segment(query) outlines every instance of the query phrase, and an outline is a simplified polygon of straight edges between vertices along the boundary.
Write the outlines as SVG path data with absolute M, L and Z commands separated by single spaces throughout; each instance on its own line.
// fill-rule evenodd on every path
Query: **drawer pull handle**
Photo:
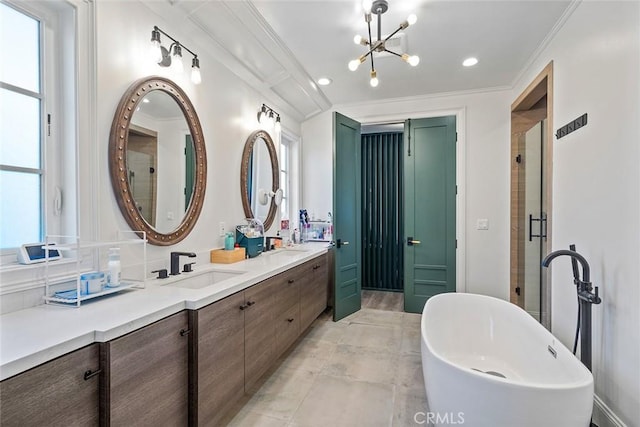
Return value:
M 289 318 L 286 320 L 290 323 L 294 321 L 294 318 Z
M 314 265 L 313 268 L 313 270 L 317 270 L 319 267 L 319 265 Z
M 248 301 L 247 304 L 247 306 L 251 306 L 255 304 L 255 301 Z
M 242 305 L 238 308 L 241 310 L 243 310 L 247 308 L 248 306 L 246 305 Z
M 290 284 L 294 283 L 295 280 L 293 279 L 289 279 L 288 282 Z
M 189 329 L 183 329 L 180 331 L 180 335 L 183 336 L 187 335 L 192 331 Z
M 99 375 L 102 371 L 102 369 L 99 369 L 94 371 L 88 370 L 84 373 L 84 380 L 86 381 L 95 376 Z

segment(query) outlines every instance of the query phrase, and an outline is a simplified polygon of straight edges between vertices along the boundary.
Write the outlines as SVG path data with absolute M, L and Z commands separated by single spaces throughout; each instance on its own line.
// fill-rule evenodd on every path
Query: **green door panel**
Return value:
M 334 149 L 333 186 L 334 238 L 336 242 L 335 255 L 334 321 L 339 320 L 359 310 L 361 306 L 361 199 L 360 155 L 361 149 L 360 123 L 338 113 L 334 111 L 333 122 Z
M 404 255 L 405 311 L 409 312 L 420 313 L 429 297 L 444 292 L 455 292 L 456 286 L 456 181 L 456 143 L 455 116 L 412 120 L 405 124 L 404 180 L 405 188 L 405 246 Z M 411 246 L 406 242 L 410 238 L 417 242 Z

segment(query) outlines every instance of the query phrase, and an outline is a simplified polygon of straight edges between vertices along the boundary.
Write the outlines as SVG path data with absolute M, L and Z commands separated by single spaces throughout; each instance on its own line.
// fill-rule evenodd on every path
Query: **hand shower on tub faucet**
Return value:
M 542 260 L 542 267 L 548 267 L 553 259 L 560 256 L 567 256 L 571 257 L 574 278 L 574 282 L 577 286 L 577 292 L 579 305 L 578 310 L 580 322 L 576 332 L 576 339 L 579 331 L 581 340 L 581 360 L 591 372 L 592 353 L 591 336 L 591 305 L 601 303 L 598 293 L 598 287 L 595 287 L 595 293 L 592 293 L 593 288 L 590 279 L 590 268 L 586 259 L 575 250 L 575 245 L 570 245 L 571 250 L 559 250 L 551 252 Z M 576 261 L 580 263 L 582 267 L 582 279 L 579 278 Z M 574 344 L 574 355 L 576 346 Z

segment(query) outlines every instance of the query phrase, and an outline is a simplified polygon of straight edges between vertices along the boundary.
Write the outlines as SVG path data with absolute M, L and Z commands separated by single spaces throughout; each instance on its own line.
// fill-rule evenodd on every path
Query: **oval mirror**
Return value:
M 126 92 L 119 103 L 112 126 L 109 145 L 109 166 L 112 185 L 120 209 L 129 226 L 135 231 L 144 231 L 149 243 L 157 245 L 172 245 L 184 239 L 192 229 L 201 211 L 206 187 L 206 151 L 200 123 L 193 105 L 182 89 L 170 80 L 160 77 L 149 77 L 135 82 Z
M 245 144 L 242 157 L 241 172 L 241 192 L 243 207 L 246 218 L 257 218 L 263 223 L 265 231 L 269 229 L 273 222 L 277 211 L 276 198 L 282 198 L 273 196 L 282 192 L 279 188 L 279 166 L 275 146 L 270 136 L 267 132 L 260 130 L 251 134 Z

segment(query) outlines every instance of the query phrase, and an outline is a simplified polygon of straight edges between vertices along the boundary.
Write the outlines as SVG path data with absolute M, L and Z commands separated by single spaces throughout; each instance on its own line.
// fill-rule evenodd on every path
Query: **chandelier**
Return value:
M 386 48 L 385 43 L 400 31 L 415 23 L 417 20 L 416 14 L 412 14 L 403 22 L 399 26 L 395 31 L 387 36 L 383 39 L 381 33 L 381 17 L 388 9 L 388 0 L 363 0 L 364 17 L 368 28 L 368 39 L 357 35 L 353 39 L 356 44 L 363 45 L 369 48 L 368 52 L 349 62 L 348 66 L 351 71 L 355 71 L 369 56 L 371 61 L 370 85 L 375 88 L 379 83 L 374 63 L 374 52 L 380 53 L 385 52 L 397 56 L 412 66 L 418 65 L 419 61 L 419 57 L 415 55 L 411 55 L 404 53 L 400 54 L 392 51 Z M 372 13 L 377 15 L 377 42 L 372 39 L 371 23 L 372 19 Z

